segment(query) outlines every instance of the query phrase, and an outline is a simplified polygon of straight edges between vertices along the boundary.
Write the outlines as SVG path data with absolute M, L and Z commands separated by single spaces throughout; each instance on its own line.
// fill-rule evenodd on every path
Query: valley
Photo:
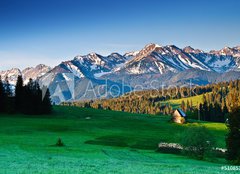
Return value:
M 212 174 L 222 173 L 221 166 L 227 165 L 226 161 L 221 158 L 217 158 L 212 161 L 201 161 L 193 159 L 180 155 L 169 154 L 156 152 L 159 142 L 173 142 L 177 143 L 180 141 L 179 136 L 186 128 L 193 126 L 205 126 L 214 136 L 217 140 L 217 147 L 225 148 L 225 137 L 227 130 L 225 124 L 219 123 L 210 123 L 206 122 L 190 123 L 183 125 L 173 124 L 169 122 L 170 117 L 165 115 L 155 116 L 143 114 L 134 114 L 119 112 L 99 110 L 83 108 L 55 106 L 52 115 L 34 116 L 28 115 L 12 115 L 0 114 L 0 173 L 51 173 L 55 174 L 62 173 L 152 173 L 164 173 L 168 172 L 175 173 L 191 173 L 202 172 Z M 58 139 L 61 138 L 64 145 L 63 147 L 54 146 Z

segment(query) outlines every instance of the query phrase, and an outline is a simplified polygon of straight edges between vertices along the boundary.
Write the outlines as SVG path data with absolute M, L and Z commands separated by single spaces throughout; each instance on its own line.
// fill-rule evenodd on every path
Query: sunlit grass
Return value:
M 155 151 L 159 142 L 179 142 L 179 136 L 188 126 L 205 126 L 213 133 L 217 140 L 218 147 L 225 147 L 225 143 L 226 125 L 219 123 L 209 123 L 205 122 L 195 123 L 190 123 L 183 125 L 179 125 L 169 122 L 170 116 L 156 116 L 99 110 L 83 108 L 67 107 L 54 107 L 54 114 L 50 116 L 0 115 L 0 173 L 101 173 L 164 173 L 168 172 L 175 173 L 194 173 L 198 172 L 209 173 L 221 173 L 220 164 L 194 160 L 186 157 L 167 154 L 156 153 Z M 56 147 L 55 145 L 59 137 L 60 137 L 65 145 L 64 147 Z M 10 166 L 6 170 L 5 166 Z

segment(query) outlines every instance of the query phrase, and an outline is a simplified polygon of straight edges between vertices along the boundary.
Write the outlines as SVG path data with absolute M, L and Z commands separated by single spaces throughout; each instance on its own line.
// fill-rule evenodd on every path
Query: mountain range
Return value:
M 71 60 L 62 62 L 58 65 L 52 68 L 42 64 L 32 68 L 27 68 L 22 71 L 16 68 L 9 70 L 0 72 L 3 81 L 8 76 L 9 83 L 15 85 L 18 74 L 22 75 L 26 84 L 31 77 L 34 80 L 39 80 L 40 84 L 48 86 L 52 95 L 52 100 L 57 103 L 63 101 L 93 99 L 103 97 L 114 97 L 135 89 L 141 90 L 146 89 L 159 88 L 163 85 L 185 85 L 190 82 L 194 85 L 200 85 L 217 82 L 233 80 L 240 78 L 240 45 L 232 48 L 226 47 L 220 50 L 214 50 L 209 52 L 205 52 L 199 49 L 195 49 L 189 46 L 181 49 L 174 45 L 162 46 L 155 44 L 147 44 L 142 50 L 138 51 L 129 52 L 123 55 L 117 53 L 113 53 L 107 56 L 103 56 L 96 53 L 92 53 L 84 56 L 77 56 Z M 137 89 L 136 86 L 141 87 Z
M 23 76 L 24 84 L 27 84 L 30 78 L 34 80 L 38 79 L 39 78 L 51 70 L 51 67 L 41 64 L 40 64 L 35 67 L 31 67 L 25 68 L 25 69 L 21 71 L 21 70 L 17 68 L 13 68 L 9 70 L 3 71 L 0 72 L 0 76 L 4 82 L 7 76 L 8 80 L 11 85 L 15 85 L 18 77 L 19 75 Z

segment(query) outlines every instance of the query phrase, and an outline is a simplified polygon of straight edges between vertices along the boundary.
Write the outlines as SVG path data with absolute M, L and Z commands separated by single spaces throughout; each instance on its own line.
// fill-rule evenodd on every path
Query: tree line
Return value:
M 127 112 L 135 113 L 152 114 L 156 115 L 161 114 L 167 115 L 172 114 L 173 110 L 173 104 L 170 103 L 169 100 L 174 99 L 181 99 L 185 98 L 180 105 L 183 111 L 187 112 L 187 115 L 191 118 L 206 121 L 221 122 L 225 122 L 232 106 L 233 100 L 240 106 L 240 80 L 235 80 L 235 81 L 216 83 L 218 84 L 211 84 L 204 86 L 198 86 L 191 89 L 186 87 L 182 88 L 173 88 L 161 90 L 153 90 L 139 91 L 126 94 L 117 98 L 107 99 L 102 99 L 86 101 L 67 102 L 63 102 L 62 105 L 72 105 L 82 107 L 87 107 L 99 109 L 111 110 Z M 190 98 L 188 101 L 187 97 L 197 95 L 203 95 L 202 99 L 198 101 L 197 105 L 193 106 L 193 102 Z
M 238 107 L 240 107 L 240 80 L 235 80 L 237 81 L 232 81 L 228 83 L 221 83 L 217 84 L 217 88 L 211 93 L 206 93 L 208 94 L 203 95 L 203 99 L 202 103 L 200 103 L 199 107 L 200 117 L 201 115 L 201 120 L 219 122 L 225 122 L 226 119 L 228 114 L 233 111 L 233 108 Z
M 37 82 L 30 79 L 28 83 L 25 85 L 23 84 L 23 80 L 22 76 L 18 76 L 17 81 L 15 88 L 11 85 L 10 86 L 8 78 L 7 76 L 3 83 L 0 76 L 0 113 L 19 113 L 36 115 L 41 114 L 49 114 L 52 112 L 52 108 L 49 90 L 45 87 L 43 87 L 43 91 Z M 43 92 L 47 93 L 43 96 Z
M 104 99 L 85 101 L 67 102 L 63 102 L 62 105 L 72 105 L 82 107 L 89 107 L 99 109 L 105 109 L 119 111 L 135 113 L 152 114 L 170 114 L 174 111 L 170 103 L 165 102 L 172 99 L 179 99 L 191 96 L 193 96 L 202 94 L 213 91 L 213 85 L 207 85 L 205 86 L 197 86 L 193 88 L 184 87 L 182 88 L 178 87 L 166 89 L 152 90 L 139 91 L 131 92 L 117 98 L 108 99 Z
M 193 102 L 187 99 L 183 100 L 180 106 L 185 112 L 193 118 L 202 120 L 206 121 L 221 122 L 225 122 L 229 130 L 226 137 L 226 144 L 227 150 L 226 157 L 231 163 L 239 165 L 240 163 L 240 80 L 234 80 L 236 81 L 224 82 L 202 86 L 194 88 L 194 91 L 191 96 L 203 94 L 202 101 L 199 101 L 197 105 L 193 107 Z M 172 105 L 166 101 L 173 99 L 179 99 L 184 98 L 191 93 L 191 89 L 187 88 L 176 89 L 175 87 L 171 89 L 167 89 L 163 92 L 159 90 L 154 90 L 142 91 L 131 93 L 121 96 L 117 98 L 107 99 L 101 99 L 93 101 L 73 102 L 63 102 L 62 105 L 85 107 L 89 107 L 99 109 L 114 110 L 119 111 L 139 113 L 154 114 L 169 114 L 173 112 Z

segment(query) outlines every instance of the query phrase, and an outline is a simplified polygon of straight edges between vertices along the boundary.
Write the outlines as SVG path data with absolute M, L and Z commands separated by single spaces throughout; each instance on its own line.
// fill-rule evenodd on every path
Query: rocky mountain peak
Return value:
M 168 82 L 168 76 L 176 75 L 173 82 L 181 83 L 181 79 L 194 79 L 198 83 L 204 78 L 200 75 L 203 73 L 208 74 L 210 78 L 214 73 L 216 77 L 222 74 L 233 71 L 235 72 L 240 70 L 240 46 L 229 48 L 231 47 L 226 47 L 218 51 L 204 52 L 198 49 L 195 49 L 190 46 L 181 49 L 174 45 L 162 46 L 153 43 L 147 45 L 139 51 L 129 52 L 123 55 L 117 53 L 113 53 L 107 56 L 103 56 L 96 53 L 92 53 L 82 56 L 76 56 L 73 60 L 69 60 L 61 63 L 52 69 L 45 65 L 41 64 L 35 67 L 30 67 L 21 71 L 17 68 L 0 72 L 3 80 L 7 75 L 11 84 L 15 84 L 17 79 L 18 75 L 22 75 L 24 79 L 24 83 L 27 83 L 29 78 L 36 79 L 43 79 L 50 76 L 49 72 L 58 77 L 52 81 L 53 90 L 59 81 L 63 84 L 62 82 L 68 82 L 71 78 L 68 73 L 70 73 L 76 77 L 77 81 L 82 84 L 81 87 L 86 86 L 86 83 L 90 80 L 94 82 L 95 87 L 104 83 L 103 80 L 110 79 L 112 85 L 120 82 L 124 77 L 129 83 L 130 86 L 133 82 L 137 84 L 143 84 L 138 78 L 143 78 L 147 86 L 149 80 L 158 80 L 162 82 L 165 80 L 157 77 L 166 77 Z M 237 77 L 234 73 L 230 77 Z M 191 75 L 195 73 L 196 77 Z M 177 76 L 177 74 L 182 74 L 181 76 Z M 62 87 L 65 89 L 66 86 Z
M 137 61 L 149 55 L 153 52 L 160 48 L 161 48 L 161 46 L 157 44 L 152 43 L 147 45 L 140 51 L 138 51 L 140 52 L 136 54 L 136 57 L 131 61 Z
M 4 71 L 1 71 L 0 73 L 1 79 L 4 81 L 7 77 L 8 79 L 8 80 L 11 85 L 15 85 L 15 81 L 16 82 L 19 75 L 21 75 L 21 73 L 20 69 L 16 68 L 12 68 L 12 69 Z
M 132 57 L 136 57 L 139 52 L 140 51 L 131 51 L 133 52 L 128 52 L 123 55 L 123 56 L 127 58 L 128 60 L 134 58 Z
M 183 51 L 187 53 L 192 53 L 196 54 L 203 53 L 203 51 L 199 49 L 195 49 L 190 46 L 186 46 L 188 47 L 183 48 Z
M 16 68 L 11 69 L 6 71 L 1 71 L 0 74 L 3 80 L 7 77 L 8 77 L 9 83 L 13 85 L 15 85 L 17 81 L 18 76 L 21 75 L 23 78 L 25 84 L 27 83 L 30 78 L 34 80 L 35 80 L 40 77 L 52 69 L 48 66 L 41 64 L 35 67 L 31 67 L 25 68 L 22 72 L 20 69 Z

